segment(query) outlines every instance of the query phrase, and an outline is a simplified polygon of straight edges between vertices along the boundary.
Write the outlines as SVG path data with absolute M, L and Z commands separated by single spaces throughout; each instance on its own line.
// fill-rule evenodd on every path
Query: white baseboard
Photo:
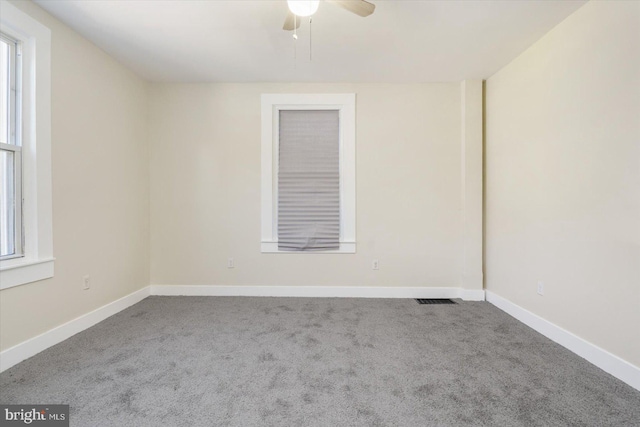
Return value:
M 485 301 L 485 291 L 481 289 L 479 290 L 460 289 L 460 298 L 465 301 Z
M 150 287 L 148 286 L 79 317 L 28 340 L 0 352 L 0 373 L 24 360 L 31 357 L 52 346 L 59 343 L 84 330 L 137 303 L 150 295 Z
M 640 391 L 640 368 L 579 337 L 568 331 L 517 305 L 512 302 L 489 291 L 486 291 L 486 300 L 500 309 L 553 341 L 563 346 L 608 373 Z
M 363 298 L 459 298 L 472 301 L 484 301 L 484 290 L 468 290 L 452 287 L 369 287 L 347 286 L 227 286 L 205 285 L 151 285 L 151 295 L 176 296 L 244 296 L 267 297 L 330 297 Z

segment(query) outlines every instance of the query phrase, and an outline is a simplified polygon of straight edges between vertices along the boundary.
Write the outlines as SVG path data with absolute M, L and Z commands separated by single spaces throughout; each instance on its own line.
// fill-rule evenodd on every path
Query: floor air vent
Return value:
M 416 299 L 416 301 L 420 304 L 456 304 L 455 302 L 450 299 Z

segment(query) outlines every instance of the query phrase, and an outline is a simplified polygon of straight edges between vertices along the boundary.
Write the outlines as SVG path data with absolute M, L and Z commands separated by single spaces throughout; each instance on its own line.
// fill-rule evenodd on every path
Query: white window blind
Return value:
M 278 201 L 278 249 L 288 251 L 334 250 L 340 248 L 340 179 L 339 156 L 339 110 L 280 110 L 279 116 Z

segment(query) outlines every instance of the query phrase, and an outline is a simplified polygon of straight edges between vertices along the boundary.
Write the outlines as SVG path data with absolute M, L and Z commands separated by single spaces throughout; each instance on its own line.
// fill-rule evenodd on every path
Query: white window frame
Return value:
M 262 120 L 261 133 L 261 251 L 265 253 L 309 254 L 346 253 L 356 253 L 356 165 L 355 94 L 263 94 L 261 113 Z M 280 110 L 337 110 L 339 114 L 339 157 L 340 187 L 340 249 L 324 251 L 282 251 L 278 249 L 277 210 L 278 188 L 279 115 Z
M 0 1 L 0 31 L 21 43 L 22 85 L 17 89 L 22 103 L 20 113 L 21 119 L 22 183 L 22 202 L 23 256 L 15 258 L 0 260 L 0 290 L 53 277 L 54 272 L 52 217 L 51 162 L 51 33 L 49 29 L 16 7 L 6 1 Z

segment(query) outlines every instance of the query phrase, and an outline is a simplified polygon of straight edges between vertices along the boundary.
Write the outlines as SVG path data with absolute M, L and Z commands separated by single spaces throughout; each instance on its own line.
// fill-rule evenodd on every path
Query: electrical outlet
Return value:
M 235 264 L 234 266 L 234 259 L 232 258 L 228 258 L 227 266 L 229 269 L 234 268 Z
M 85 290 L 89 290 L 91 286 L 90 277 L 91 276 L 87 275 L 83 277 L 83 289 Z
M 379 261 L 377 259 L 372 261 L 372 269 L 375 270 L 379 270 Z
M 537 293 L 540 295 L 544 295 L 544 283 L 542 281 L 538 281 L 537 286 Z

